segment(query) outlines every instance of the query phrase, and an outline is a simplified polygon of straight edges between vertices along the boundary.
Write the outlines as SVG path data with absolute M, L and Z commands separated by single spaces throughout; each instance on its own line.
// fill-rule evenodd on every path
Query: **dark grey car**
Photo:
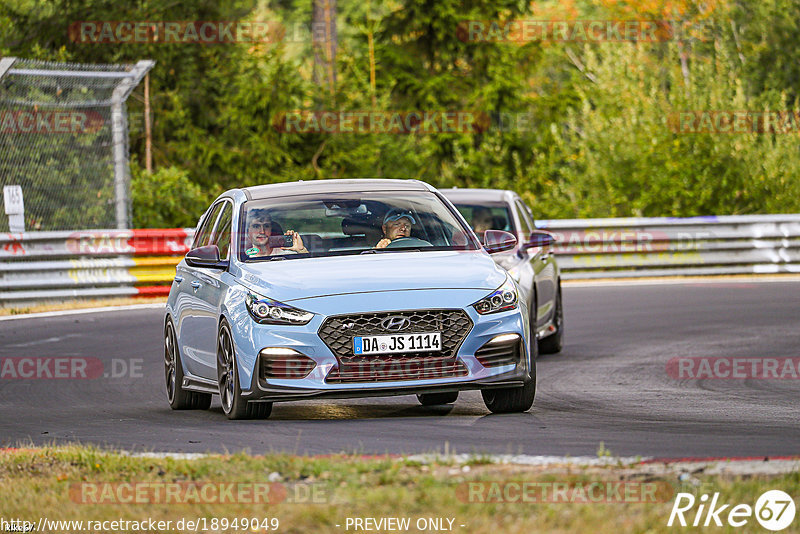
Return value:
M 488 229 L 509 231 L 517 237 L 518 245 L 507 253 L 493 255 L 494 260 L 508 271 L 522 289 L 529 307 L 531 320 L 535 322 L 535 329 L 541 353 L 557 353 L 562 349 L 564 333 L 564 316 L 561 295 L 560 271 L 553 255 L 553 236 L 549 232 L 536 228 L 532 211 L 517 193 L 509 190 L 487 189 L 439 189 L 461 213 L 481 238 L 482 231 Z

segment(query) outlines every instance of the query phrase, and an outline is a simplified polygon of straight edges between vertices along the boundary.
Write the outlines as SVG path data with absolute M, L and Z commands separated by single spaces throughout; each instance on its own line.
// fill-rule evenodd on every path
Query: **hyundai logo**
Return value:
M 381 321 L 381 325 L 384 330 L 391 331 L 401 331 L 407 329 L 411 325 L 411 321 L 407 317 L 399 316 L 390 316 Z

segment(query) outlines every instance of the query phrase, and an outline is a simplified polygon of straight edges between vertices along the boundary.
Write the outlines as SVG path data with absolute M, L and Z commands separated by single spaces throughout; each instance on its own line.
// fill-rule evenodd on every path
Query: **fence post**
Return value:
M 17 59 L 14 57 L 8 57 L 0 59 L 0 80 L 4 76 L 14 63 Z
M 111 111 L 112 123 L 112 134 L 114 169 L 116 225 L 118 229 L 128 229 L 131 225 L 129 209 L 130 203 L 129 194 L 129 163 L 127 151 L 128 144 L 127 140 L 128 130 L 125 118 L 124 105 L 125 101 L 131 92 L 150 69 L 154 66 L 155 62 L 150 60 L 140 60 L 131 71 L 128 78 L 117 86 L 112 93 Z

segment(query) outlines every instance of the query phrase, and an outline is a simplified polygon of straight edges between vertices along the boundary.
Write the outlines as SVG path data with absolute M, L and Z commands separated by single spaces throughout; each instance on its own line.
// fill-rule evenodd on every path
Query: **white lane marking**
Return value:
M 121 451 L 120 454 L 124 456 L 139 458 L 144 458 L 163 459 L 167 458 L 181 460 L 194 460 L 214 456 L 221 456 L 223 455 L 218 455 L 202 453 L 185 453 L 163 452 L 141 452 L 141 453 L 125 451 Z
M 112 311 L 122 311 L 152 309 L 165 309 L 166 303 L 128 305 L 124 306 L 110 306 L 106 307 L 45 312 L 14 315 L 4 316 L 0 316 L 0 321 L 6 321 L 18 319 L 30 319 L 54 317 L 73 315 L 78 315 L 96 313 L 102 313 Z
M 703 469 L 705 474 L 734 474 L 738 475 L 753 474 L 780 474 L 800 472 L 800 457 L 782 457 L 758 459 L 748 458 L 727 457 L 700 459 L 692 458 L 676 458 L 660 460 L 652 457 L 594 457 L 590 456 L 578 457 L 562 456 L 491 454 L 427 454 L 406 455 L 392 454 L 385 456 L 396 461 L 415 461 L 423 464 L 438 463 L 465 465 L 475 460 L 497 464 L 510 464 L 534 466 L 570 465 L 581 466 L 620 466 L 642 472 L 661 474 L 672 473 L 679 474 L 693 473 Z M 213 457 L 226 457 L 221 453 L 138 452 L 122 450 L 115 452 L 123 456 L 158 459 L 170 458 L 174 459 L 191 460 Z M 0 447 L 0 453 L 21 450 L 37 450 L 33 448 L 20 449 Z M 376 456 L 366 454 L 367 458 L 374 459 Z M 327 457 L 331 455 L 324 454 L 317 457 Z
M 697 277 L 693 278 L 673 278 L 661 280 L 639 280 L 635 279 L 613 280 L 598 280 L 594 281 L 586 280 L 562 280 L 563 287 L 575 287 L 579 288 L 588 287 L 615 287 L 637 285 L 670 285 L 703 284 L 714 285 L 723 284 L 727 285 L 759 283 L 777 283 L 782 282 L 793 283 L 800 282 L 800 277 L 792 276 L 788 277 L 754 277 L 732 278 Z
M 26 347 L 50 343 L 56 343 L 68 338 L 78 337 L 82 337 L 84 334 L 67 334 L 60 337 L 54 337 L 32 341 L 30 342 L 7 345 L 6 344 L 6 348 L 19 347 Z
M 521 454 L 517 455 L 499 454 L 441 454 L 422 454 L 405 456 L 406 459 L 424 464 L 444 462 L 459 464 L 465 464 L 476 460 L 485 461 L 497 464 L 506 464 L 542 466 L 568 464 L 582 466 L 612 466 L 623 465 L 628 466 L 637 464 L 644 460 L 651 460 L 651 457 L 589 457 L 576 457 L 529 455 Z

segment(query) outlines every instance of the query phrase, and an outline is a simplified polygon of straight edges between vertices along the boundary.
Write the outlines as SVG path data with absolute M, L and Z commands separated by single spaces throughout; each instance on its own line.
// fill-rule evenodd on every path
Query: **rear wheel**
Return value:
M 536 388 L 536 371 L 537 343 L 534 341 L 529 344 L 531 345 L 529 381 L 520 387 L 516 387 L 481 390 L 482 397 L 487 408 L 493 413 L 509 413 L 524 412 L 528 410 L 532 407 L 534 401 Z
M 559 282 L 555 304 L 554 322 L 553 325 L 556 329 L 554 333 L 539 341 L 539 351 L 543 354 L 552 354 L 560 352 L 563 348 L 564 328 L 564 323 L 563 308 L 561 294 L 561 287 Z
M 459 393 L 457 392 L 432 393 L 424 394 L 417 394 L 417 397 L 420 403 L 424 406 L 433 406 L 453 403 L 457 400 Z
M 230 328 L 224 319 L 219 329 L 217 348 L 217 371 L 221 404 L 224 412 L 229 419 L 244 419 L 267 418 L 271 414 L 272 402 L 249 402 L 242 397 L 240 387 L 234 346 Z
M 211 402 L 211 394 L 183 390 L 182 385 L 184 375 L 174 327 L 171 319 L 168 319 L 164 328 L 165 348 L 165 377 L 167 397 L 171 408 L 175 410 L 198 409 L 209 409 Z

